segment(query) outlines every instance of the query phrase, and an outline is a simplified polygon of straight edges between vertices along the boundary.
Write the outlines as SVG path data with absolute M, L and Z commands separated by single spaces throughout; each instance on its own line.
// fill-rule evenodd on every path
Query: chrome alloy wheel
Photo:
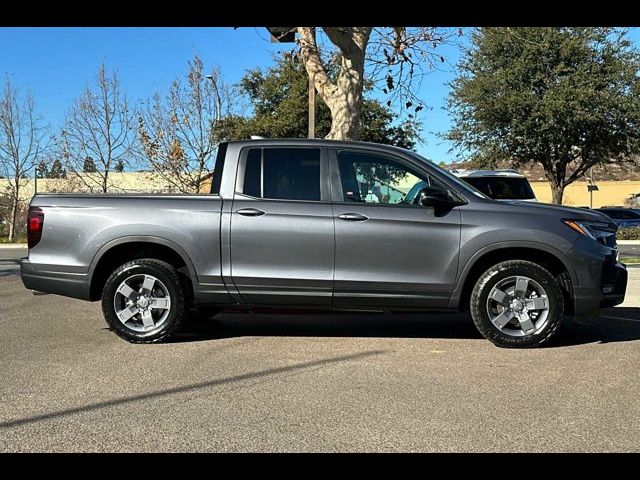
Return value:
M 496 328 L 508 335 L 518 337 L 538 333 L 546 326 L 549 312 L 549 301 L 546 292 L 542 286 L 534 280 L 525 276 L 511 276 L 500 281 L 491 289 L 486 302 L 486 309 L 490 320 Z
M 171 300 L 168 289 L 163 282 L 151 275 L 137 274 L 127 278 L 119 285 L 114 296 L 114 309 L 118 318 L 128 329 L 138 332 L 146 332 L 161 326 L 169 316 L 171 305 Z

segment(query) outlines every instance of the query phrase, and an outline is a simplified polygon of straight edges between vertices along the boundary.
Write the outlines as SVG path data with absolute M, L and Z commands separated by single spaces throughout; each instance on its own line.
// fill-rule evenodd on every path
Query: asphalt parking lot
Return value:
M 640 451 L 640 268 L 632 269 L 626 304 L 605 311 L 599 320 L 585 327 L 568 320 L 556 341 L 544 349 L 501 350 L 480 337 L 467 315 L 270 315 L 222 314 L 206 322 L 194 322 L 172 343 L 157 345 L 130 345 L 107 330 L 98 304 L 51 296 L 32 296 L 5 260 L 0 263 L 0 328 L 0 451 L 106 451 L 129 452 L 174 451 L 483 451 L 512 452 L 567 451 Z
M 617 246 L 621 256 L 640 256 L 640 245 L 634 244 L 621 244 Z

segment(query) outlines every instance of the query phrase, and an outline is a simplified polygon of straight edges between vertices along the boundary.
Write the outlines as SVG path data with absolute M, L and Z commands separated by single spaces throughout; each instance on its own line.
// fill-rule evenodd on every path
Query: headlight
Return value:
M 577 232 L 590 238 L 604 245 L 614 248 L 616 247 L 615 238 L 616 227 L 609 223 L 593 221 L 573 220 L 562 220 L 566 225 Z

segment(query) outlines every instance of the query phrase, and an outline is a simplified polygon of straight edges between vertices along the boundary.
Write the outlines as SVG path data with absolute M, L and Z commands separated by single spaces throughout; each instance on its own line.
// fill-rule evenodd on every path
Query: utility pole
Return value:
M 316 136 L 315 120 L 316 92 L 313 82 L 310 77 L 308 87 L 308 138 L 315 138 Z M 295 27 L 266 27 L 270 34 L 272 43 L 295 43 L 295 36 L 296 32 Z
M 591 167 L 589 171 L 588 182 L 587 188 L 589 192 L 590 198 L 590 203 L 589 208 L 592 209 L 593 207 L 593 192 L 599 190 L 599 188 L 595 183 L 593 180 L 593 167 Z

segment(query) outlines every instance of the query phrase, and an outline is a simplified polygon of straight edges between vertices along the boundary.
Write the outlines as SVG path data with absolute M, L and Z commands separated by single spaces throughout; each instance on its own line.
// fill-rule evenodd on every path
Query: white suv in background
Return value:
M 498 200 L 515 200 L 536 202 L 537 200 L 533 191 L 526 177 L 515 170 L 508 169 L 490 170 L 452 169 L 450 172 L 471 185 L 489 197 Z

